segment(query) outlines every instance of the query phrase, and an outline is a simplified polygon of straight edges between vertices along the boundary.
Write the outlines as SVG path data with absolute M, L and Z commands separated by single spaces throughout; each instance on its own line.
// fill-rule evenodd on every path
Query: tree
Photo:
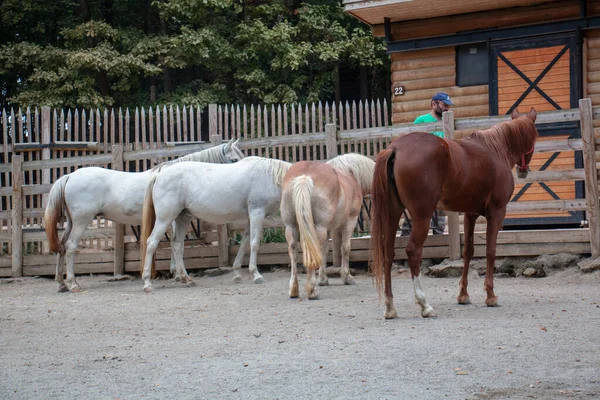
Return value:
M 2 105 L 49 105 L 59 107 L 98 107 L 179 103 L 204 105 L 211 102 L 265 103 L 330 100 L 335 98 L 336 76 L 339 63 L 367 67 L 388 80 L 384 67 L 388 61 L 382 41 L 372 37 L 368 28 L 344 13 L 340 3 L 323 0 L 294 1 L 290 0 L 81 0 L 78 5 L 62 0 L 41 6 L 36 0 L 6 0 L 1 10 L 0 75 Z

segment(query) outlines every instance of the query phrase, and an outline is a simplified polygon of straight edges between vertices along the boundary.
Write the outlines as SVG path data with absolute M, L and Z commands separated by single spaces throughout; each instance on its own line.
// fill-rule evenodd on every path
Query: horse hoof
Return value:
M 299 293 L 298 292 L 294 292 L 290 291 L 289 296 L 291 299 L 296 298 L 300 297 L 299 296 Z
M 193 287 L 197 286 L 196 282 L 190 279 L 186 284 L 188 287 Z
M 471 304 L 471 301 L 469 296 L 458 296 L 457 299 L 458 304 L 465 305 Z
M 143 291 L 146 293 L 151 293 L 152 291 L 152 287 L 148 286 L 149 287 L 144 287 Z
M 67 286 L 63 284 L 59 286 L 58 291 L 60 293 L 69 292 L 69 290 Z
M 318 299 L 318 294 L 316 293 L 312 293 L 307 296 L 309 300 L 314 300 Z
M 349 276 L 345 279 L 344 280 L 344 284 L 347 285 L 355 285 L 356 283 L 355 278 L 351 276 Z
M 320 281 L 318 283 L 319 286 L 328 286 L 329 284 L 329 283 L 328 279 Z
M 499 306 L 497 297 L 492 297 L 494 298 L 487 298 L 485 302 L 486 306 L 489 307 L 497 307 Z
M 393 319 L 398 318 L 398 315 L 395 309 L 391 309 L 393 310 L 387 310 L 384 315 L 384 318 L 387 319 Z
M 77 293 L 81 292 L 81 290 L 80 286 L 77 285 L 77 286 L 72 287 L 70 291 L 73 293 Z
M 423 318 L 437 318 L 437 316 L 434 311 L 433 308 L 430 307 L 425 310 L 421 311 L 423 312 L 421 313 Z
M 232 281 L 235 283 L 242 283 L 242 277 L 239 275 L 237 275 L 233 277 Z
M 266 283 L 266 281 L 263 276 L 256 278 L 255 277 L 254 282 L 256 284 L 262 284 Z

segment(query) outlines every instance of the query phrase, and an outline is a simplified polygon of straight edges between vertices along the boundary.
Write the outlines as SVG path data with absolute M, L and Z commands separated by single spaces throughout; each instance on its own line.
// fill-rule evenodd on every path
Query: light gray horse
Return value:
M 79 169 L 62 177 L 54 183 L 49 193 L 47 206 L 45 210 L 45 228 L 51 251 L 58 253 L 57 265 L 55 279 L 59 284 L 59 292 L 68 291 L 77 292 L 81 289 L 74 278 L 74 258 L 78 245 L 90 222 L 98 215 L 115 222 L 130 225 L 140 225 L 142 221 L 142 210 L 145 192 L 149 182 L 160 170 L 183 161 L 218 163 L 234 163 L 245 157 L 235 142 L 229 142 L 158 165 L 150 170 L 138 173 L 117 171 L 98 167 L 88 167 Z M 65 232 L 59 241 L 57 225 L 63 215 L 67 216 L 67 226 Z M 67 278 L 64 282 L 63 265 L 66 257 L 67 265 Z M 187 230 L 188 225 L 175 230 Z M 172 273 L 174 268 L 174 263 L 172 259 Z
M 281 187 L 284 175 L 292 164 L 280 160 L 257 157 L 247 157 L 239 162 L 229 165 L 209 164 L 185 162 L 166 169 L 152 179 L 147 189 L 143 210 L 142 232 L 140 236 L 141 252 L 140 256 L 143 269 L 144 290 L 148 292 L 152 291 L 151 280 L 151 271 L 152 259 L 160 239 L 172 221 L 177 221 L 177 227 L 187 226 L 193 216 L 210 223 L 219 224 L 247 221 L 239 251 L 234 262 L 234 281 L 241 281 L 239 270 L 242 264 L 246 246 L 250 240 L 250 254 L 249 272 L 253 274 L 255 283 L 263 283 L 264 279 L 257 269 L 257 254 L 262 236 L 263 219 L 278 210 L 281 198 Z M 175 232 L 172 248 L 179 276 L 191 282 L 183 264 L 183 232 Z

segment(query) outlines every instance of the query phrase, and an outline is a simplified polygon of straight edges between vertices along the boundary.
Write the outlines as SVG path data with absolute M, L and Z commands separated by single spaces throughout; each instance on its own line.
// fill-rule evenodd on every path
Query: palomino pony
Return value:
M 146 188 L 151 179 L 163 168 L 184 161 L 200 161 L 214 163 L 234 163 L 245 157 L 235 142 L 226 143 L 160 164 L 145 172 L 133 173 L 124 172 L 95 167 L 82 168 L 64 176 L 55 182 L 50 191 L 45 212 L 45 228 L 51 251 L 58 253 L 57 265 L 55 279 L 59 284 L 59 292 L 70 291 L 77 292 L 81 289 L 75 280 L 74 271 L 74 258 L 80 239 L 95 216 L 100 215 L 115 222 L 130 225 L 140 225 L 142 221 L 142 209 Z M 67 216 L 67 226 L 63 237 L 59 240 L 57 225 L 63 215 Z M 67 279 L 65 284 L 63 270 L 65 258 L 67 263 Z M 172 260 L 172 272 L 175 265 Z
M 351 239 L 361 208 L 363 196 L 370 193 L 375 162 L 367 157 L 352 153 L 336 157 L 326 163 L 311 161 L 298 162 L 290 168 L 284 179 L 281 208 L 281 214 L 286 227 L 285 231 L 291 263 L 290 298 L 299 297 L 296 261 L 298 243 L 302 248 L 304 265 L 307 270 L 306 291 L 309 299 L 317 298 L 315 271 L 319 267 L 319 285 L 328 285 L 328 280 L 325 269 L 328 250 L 327 233 L 331 232 L 333 239 L 333 255 L 334 265 L 341 266 L 341 277 L 344 283 L 348 285 L 356 283 L 349 270 L 349 257 L 351 245 Z
M 487 293 L 486 306 L 497 306 L 497 298 L 493 290 L 493 278 L 497 236 L 506 212 L 506 208 L 514 189 L 514 180 L 511 170 L 517 163 L 519 179 L 526 177 L 538 133 L 534 123 L 537 115 L 533 107 L 528 114 L 520 116 L 516 110 L 511 114 L 512 119 L 485 130 L 475 132 L 461 140 L 442 139 L 427 133 L 411 133 L 397 138 L 383 151 L 378 154 L 373 181 L 372 204 L 372 270 L 378 290 L 381 294 L 382 280 L 385 275 L 385 318 L 396 318 L 397 314 L 393 304 L 391 266 L 394 256 L 394 243 L 400 217 L 406 208 L 413 218 L 413 227 L 406 249 L 413 282 L 415 296 L 423 317 L 435 317 L 434 310 L 427 302 L 419 278 L 422 249 L 428 234 L 430 217 L 436 208 L 464 213 L 464 264 L 457 301 L 461 304 L 469 304 L 470 300 L 467 290 L 469 262 L 473 255 L 473 233 L 477 216 L 482 215 L 487 218 L 486 249 L 487 266 L 484 287 Z
M 278 210 L 281 199 L 281 187 L 283 179 L 291 164 L 280 160 L 257 157 L 247 157 L 235 164 L 225 165 L 183 162 L 164 170 L 151 180 L 147 188 L 143 210 L 142 232 L 140 237 L 141 249 L 141 264 L 143 268 L 144 291 L 151 292 L 151 269 L 152 259 L 160 239 L 171 222 L 176 220 L 179 228 L 194 216 L 209 223 L 220 224 L 243 221 L 247 222 L 238 253 L 233 265 L 235 282 L 241 281 L 239 270 L 242 265 L 245 249 L 249 241 L 251 250 L 249 272 L 253 274 L 255 283 L 264 283 L 264 279 L 257 269 L 257 254 L 262 236 L 262 229 L 264 218 Z M 183 232 L 176 232 L 172 243 L 173 255 L 179 275 L 189 279 L 183 263 Z

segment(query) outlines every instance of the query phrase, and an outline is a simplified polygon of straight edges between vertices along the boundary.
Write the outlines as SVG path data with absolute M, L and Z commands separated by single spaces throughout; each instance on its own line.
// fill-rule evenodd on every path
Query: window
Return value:
M 460 87 L 482 85 L 488 85 L 488 55 L 487 42 L 477 43 L 457 46 L 456 51 L 456 84 Z

